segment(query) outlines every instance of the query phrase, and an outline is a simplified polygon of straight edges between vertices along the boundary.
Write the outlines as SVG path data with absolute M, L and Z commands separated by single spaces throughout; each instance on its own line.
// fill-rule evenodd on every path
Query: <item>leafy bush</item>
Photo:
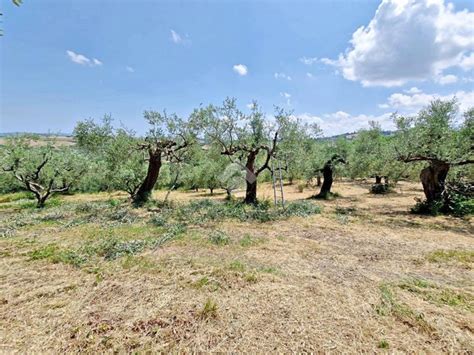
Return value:
M 389 185 L 385 184 L 373 184 L 371 187 L 370 192 L 374 194 L 384 194 L 390 192 L 390 188 Z
M 426 215 L 436 216 L 440 214 L 442 210 L 443 206 L 443 201 L 439 201 L 429 202 L 426 200 L 416 199 L 416 205 L 411 208 L 411 212 L 415 214 Z
M 458 217 L 474 214 L 474 187 L 472 184 L 460 182 L 448 183 L 446 186 L 441 199 L 437 201 L 429 202 L 426 200 L 417 199 L 416 205 L 411 209 L 412 213 L 421 214 L 427 214 L 435 216 L 441 214 L 451 214 Z

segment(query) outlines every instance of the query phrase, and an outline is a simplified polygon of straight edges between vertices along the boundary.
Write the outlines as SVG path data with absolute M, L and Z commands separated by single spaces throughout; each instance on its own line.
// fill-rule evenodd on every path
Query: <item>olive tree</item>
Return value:
M 47 199 L 57 193 L 62 193 L 70 190 L 71 186 L 79 181 L 81 177 L 87 168 L 86 160 L 76 151 L 72 148 L 57 148 L 50 142 L 43 144 L 29 137 L 15 137 L 8 140 L 3 151 L 2 166 L 3 171 L 10 174 L 21 183 L 26 190 L 34 194 L 37 201 L 37 208 L 43 208 Z
M 304 123 L 297 117 L 291 116 L 281 134 L 281 141 L 277 158 L 281 160 L 284 171 L 290 185 L 296 180 L 305 178 L 312 158 L 312 149 L 314 145 L 314 141 L 320 136 L 322 131 L 317 124 L 310 124 Z
M 374 122 L 370 122 L 370 129 L 359 131 L 353 142 L 353 148 L 350 158 L 351 163 L 349 167 L 351 178 L 362 178 L 373 177 L 375 180 L 371 190 L 374 192 L 386 192 L 389 186 L 389 181 L 397 182 L 406 169 L 403 164 L 396 159 L 395 142 L 394 137 L 384 135 L 379 125 Z M 382 185 L 382 178 L 385 180 Z
M 413 117 L 396 116 L 396 121 L 399 132 L 397 137 L 399 141 L 397 145 L 398 159 L 403 162 L 424 162 L 428 164 L 420 171 L 420 178 L 426 199 L 428 203 L 440 201 L 445 190 L 445 184 L 447 176 L 451 168 L 468 165 L 474 163 L 473 153 L 474 149 L 474 110 L 470 110 L 463 115 L 463 121 L 460 126 L 456 124 L 458 109 L 457 103 L 455 99 L 449 101 L 435 100 Z
M 211 142 L 219 145 L 221 149 L 221 154 L 229 157 L 231 161 L 240 163 L 246 169 L 246 192 L 244 202 L 248 204 L 257 204 L 257 178 L 265 170 L 270 170 L 270 159 L 275 156 L 282 131 L 286 127 L 289 117 L 282 109 L 276 108 L 273 123 L 268 122 L 256 102 L 252 106 L 250 114 L 245 114 L 237 108 L 236 100 L 227 98 L 221 107 L 209 106 L 195 111 L 193 115 L 195 120 L 199 122 Z
M 128 192 L 133 199 L 135 196 L 146 172 L 146 160 L 139 144 L 140 140 L 133 131 L 123 128 L 115 129 L 112 124 L 112 119 L 110 115 L 105 115 L 101 123 L 97 123 L 91 119 L 79 122 L 74 129 L 74 136 L 78 146 L 89 158 L 96 166 L 102 170 L 102 174 L 93 173 L 96 179 L 100 178 L 104 180 L 98 184 L 102 189 L 109 190 L 122 190 Z
M 145 202 L 149 199 L 152 192 L 159 177 L 160 171 L 164 161 L 178 162 L 183 160 L 189 148 L 194 140 L 194 132 L 193 127 L 188 121 L 181 118 L 174 114 L 169 115 L 165 112 L 161 113 L 154 111 L 145 111 L 144 116 L 150 127 L 146 136 L 139 146 L 147 155 L 147 159 L 148 165 L 146 174 L 138 188 L 133 198 L 135 204 L 141 204 Z

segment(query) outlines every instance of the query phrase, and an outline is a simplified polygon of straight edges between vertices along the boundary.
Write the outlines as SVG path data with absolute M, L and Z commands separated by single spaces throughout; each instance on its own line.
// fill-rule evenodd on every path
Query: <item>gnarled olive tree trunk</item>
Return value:
M 323 176 L 323 181 L 318 197 L 323 198 L 327 198 L 330 192 L 333 182 L 333 166 L 331 161 L 328 161 L 324 166 L 322 170 Z
M 321 171 L 323 174 L 323 182 L 319 194 L 315 197 L 325 199 L 329 196 L 333 182 L 333 178 L 334 168 L 336 163 L 346 163 L 344 159 L 338 155 L 334 155 L 331 159 L 327 161 Z
M 256 155 L 254 152 L 250 152 L 247 158 L 246 166 L 246 193 L 244 201 L 247 204 L 255 204 L 257 201 L 257 176 L 255 172 L 255 165 Z
M 158 179 L 160 171 L 162 164 L 162 155 L 161 151 L 156 151 L 154 152 L 150 152 L 149 157 L 149 163 L 146 176 L 144 180 L 140 186 L 137 192 L 133 198 L 133 202 L 137 204 L 141 204 L 149 200 L 155 185 Z
M 449 171 L 450 165 L 447 163 L 439 161 L 431 161 L 430 165 L 422 170 L 420 174 L 420 179 L 423 186 L 424 193 L 428 202 L 433 202 L 441 199 L 443 192 L 445 188 L 445 183 L 447 175 Z

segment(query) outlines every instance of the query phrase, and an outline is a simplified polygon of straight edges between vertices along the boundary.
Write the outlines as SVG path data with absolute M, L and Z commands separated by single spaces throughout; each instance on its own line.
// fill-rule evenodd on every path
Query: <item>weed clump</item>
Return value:
M 203 307 L 200 311 L 198 316 L 202 319 L 207 319 L 216 318 L 217 316 L 218 307 L 216 303 L 212 300 L 211 299 L 207 299 L 207 300 Z
M 212 244 L 220 246 L 227 245 L 230 243 L 230 239 L 224 232 L 217 230 L 215 231 L 213 231 L 209 236 L 209 240 Z

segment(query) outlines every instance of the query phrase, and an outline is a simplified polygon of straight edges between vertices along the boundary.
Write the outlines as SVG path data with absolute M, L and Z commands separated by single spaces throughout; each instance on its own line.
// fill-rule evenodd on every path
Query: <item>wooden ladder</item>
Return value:
M 277 207 L 280 203 L 284 209 L 285 205 L 284 194 L 283 185 L 283 181 L 281 169 L 281 164 L 280 160 L 277 160 L 278 170 L 278 175 L 276 176 L 275 172 L 274 159 L 272 159 L 271 168 L 272 182 L 274 194 L 274 203 Z

